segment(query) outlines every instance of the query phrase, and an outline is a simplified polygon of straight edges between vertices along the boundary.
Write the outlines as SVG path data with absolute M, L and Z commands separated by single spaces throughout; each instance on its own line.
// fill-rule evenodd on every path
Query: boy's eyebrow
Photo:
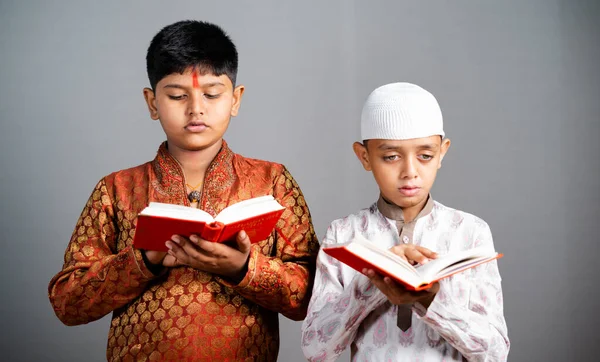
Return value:
M 389 144 L 383 143 L 378 146 L 378 149 L 383 150 L 393 150 L 401 148 L 400 146 L 396 146 Z
M 393 150 L 402 149 L 403 147 L 398 145 L 398 146 L 390 144 L 383 143 L 378 146 L 378 149 L 383 150 Z M 434 150 L 439 148 L 439 146 L 434 143 L 430 143 L 432 144 L 426 144 L 415 146 L 419 149 L 429 149 Z
M 207 83 L 201 85 L 201 87 L 210 88 L 210 87 L 221 86 L 225 86 L 225 84 L 217 81 L 213 82 Z
M 426 144 L 417 146 L 419 149 L 436 149 L 440 147 L 436 144 Z
M 219 86 L 225 86 L 225 84 L 220 82 L 209 82 L 211 83 L 200 84 L 199 87 L 204 88 L 209 88 Z M 168 88 L 183 89 L 187 89 L 188 87 L 175 83 L 171 84 L 167 84 L 162 87 L 164 88 Z M 199 86 L 195 86 L 193 87 L 197 87 Z

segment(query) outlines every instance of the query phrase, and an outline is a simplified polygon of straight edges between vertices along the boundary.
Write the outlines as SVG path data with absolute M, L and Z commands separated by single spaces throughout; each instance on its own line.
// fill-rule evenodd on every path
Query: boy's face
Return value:
M 239 86 L 234 89 L 231 81 L 226 75 L 216 76 L 212 74 L 201 74 L 190 69 L 182 74 L 172 74 L 165 77 L 157 83 L 155 91 L 149 88 L 144 88 L 144 94 L 152 119 L 159 120 L 167 138 L 170 151 L 198 151 L 209 147 L 221 140 L 228 126 L 231 116 L 237 116 L 244 88 L 243 86 Z
M 356 154 L 365 169 L 372 172 L 383 196 L 387 200 L 402 208 L 406 220 L 412 220 L 423 207 L 436 178 L 437 171 L 441 166 L 441 162 L 450 145 L 450 139 L 442 140 L 439 135 L 430 137 L 405 140 L 388 140 L 376 139 L 368 140 L 366 147 L 358 142 L 354 143 L 353 147 Z

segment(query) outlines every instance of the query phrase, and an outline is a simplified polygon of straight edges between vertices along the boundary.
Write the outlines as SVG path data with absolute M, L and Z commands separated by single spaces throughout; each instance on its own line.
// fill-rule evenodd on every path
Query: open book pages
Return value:
M 473 266 L 487 262 L 497 258 L 498 253 L 487 247 L 479 247 L 476 248 L 448 253 L 449 254 L 439 255 L 437 259 L 432 260 L 427 263 L 416 268 L 424 281 L 424 282 L 428 283 L 434 280 L 441 279 L 451 275 L 459 271 L 468 269 Z
M 490 260 L 496 259 L 498 255 L 495 251 L 488 248 L 477 248 L 440 255 L 434 259 L 423 265 L 413 266 L 401 257 L 388 250 L 379 247 L 359 234 L 349 243 L 324 245 L 325 248 L 330 247 L 343 247 L 355 256 L 368 262 L 387 272 L 390 276 L 403 281 L 415 287 L 430 283 L 460 271 Z
M 181 205 L 151 202 L 148 207 L 141 211 L 140 215 L 156 216 L 180 219 L 185 220 L 210 222 L 215 221 L 227 224 L 254 216 L 263 214 L 269 212 L 283 209 L 284 207 L 277 202 L 271 195 L 267 195 L 238 202 L 229 206 L 224 209 L 214 218 L 208 213 L 202 210 Z
M 259 215 L 278 210 L 284 209 L 285 208 L 270 195 L 267 195 L 242 201 L 231 205 L 221 211 L 215 218 L 216 221 L 226 224 L 249 218 L 256 215 Z
M 381 248 L 369 241 L 361 235 L 357 234 L 351 242 L 340 244 L 327 245 L 333 247 L 344 247 L 350 252 L 358 257 L 373 263 L 382 269 L 387 271 L 391 276 L 404 281 L 412 285 L 417 285 L 421 284 L 421 279 L 416 269 L 408 262 L 399 256 L 386 249 Z

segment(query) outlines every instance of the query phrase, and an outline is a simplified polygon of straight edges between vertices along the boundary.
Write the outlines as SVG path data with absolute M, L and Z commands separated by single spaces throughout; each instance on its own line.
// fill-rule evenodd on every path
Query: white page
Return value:
M 225 224 L 249 218 L 250 217 L 266 213 L 272 211 L 283 209 L 284 207 L 277 202 L 271 195 L 268 195 L 242 201 L 231 205 L 224 209 L 217 215 L 216 220 Z
M 418 267 L 417 271 L 428 284 L 432 280 L 451 273 L 475 260 L 486 259 L 496 256 L 496 252 L 487 247 L 481 247 L 462 251 L 454 252 L 439 256 L 438 259 L 434 259 L 425 264 Z M 450 272 L 443 270 L 449 268 Z
M 163 217 L 172 218 L 195 221 L 200 221 L 211 222 L 214 220 L 210 214 L 202 210 L 193 208 L 187 206 L 153 202 L 152 202 L 139 214 L 142 215 L 156 216 Z
M 404 260 L 391 252 L 382 252 L 379 250 L 367 247 L 361 243 L 354 242 L 345 246 L 349 251 L 358 257 L 369 261 L 386 271 L 397 278 L 403 280 L 409 284 L 414 285 L 415 287 L 421 284 L 421 280 L 414 267 Z

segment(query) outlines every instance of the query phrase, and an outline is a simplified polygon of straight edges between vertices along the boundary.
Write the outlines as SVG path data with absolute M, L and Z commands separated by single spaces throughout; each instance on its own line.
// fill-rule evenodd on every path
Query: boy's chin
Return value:
M 389 202 L 403 209 L 412 207 L 417 206 L 425 202 L 427 198 L 427 193 L 425 196 L 417 195 L 409 197 L 403 196 L 402 195 L 390 198 L 384 195 L 384 198 Z
M 216 139 L 188 140 L 181 142 L 176 142 L 178 148 L 190 152 L 201 151 L 205 150 L 218 143 L 223 139 L 221 137 Z M 171 143 L 173 142 L 168 142 Z

